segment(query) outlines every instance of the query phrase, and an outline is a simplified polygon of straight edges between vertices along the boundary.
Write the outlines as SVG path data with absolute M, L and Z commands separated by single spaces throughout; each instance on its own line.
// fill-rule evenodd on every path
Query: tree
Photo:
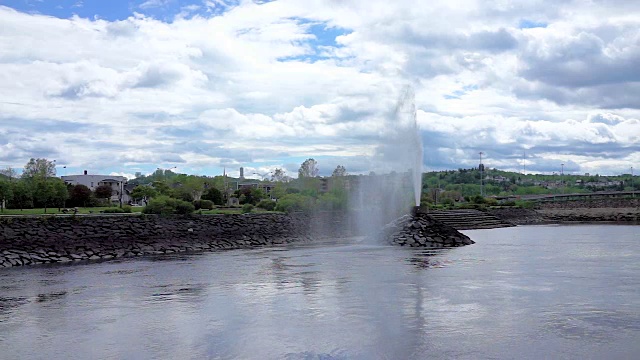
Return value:
M 285 170 L 278 168 L 276 168 L 273 173 L 271 179 L 271 181 L 276 182 L 284 182 L 288 180 L 289 178 L 286 174 Z
M 147 204 L 150 198 L 157 196 L 157 191 L 153 188 L 149 186 L 147 186 L 139 185 L 133 189 L 131 193 L 131 197 L 135 200 L 143 200 L 145 204 Z
M 162 181 L 153 181 L 152 185 L 155 190 L 159 193 L 157 194 L 168 196 L 172 196 L 173 190 L 166 182 Z
M 111 197 L 113 193 L 113 190 L 111 186 L 107 185 L 101 185 L 96 188 L 94 192 L 97 198 L 102 199 L 107 199 Z
M 198 176 L 187 176 L 183 182 L 182 187 L 184 191 L 189 193 L 193 199 L 200 199 L 203 192 L 204 186 L 204 179 Z
M 266 194 L 260 189 L 256 188 L 245 187 L 240 189 L 236 191 L 236 195 L 239 199 L 240 204 L 250 204 L 254 205 L 258 203 L 262 199 L 266 198 Z
M 65 206 L 66 201 L 69 197 L 67 186 L 63 180 L 57 178 L 53 178 L 55 179 L 51 179 L 53 189 L 52 194 L 52 205 L 60 208 Z
M 192 202 L 194 201 L 194 197 L 190 191 L 183 187 L 175 189 L 173 191 L 172 197 L 178 199 L 188 202 Z
M 50 161 L 46 159 L 42 158 L 34 159 L 36 158 L 31 158 L 24 168 L 22 175 L 23 179 L 35 179 L 37 178 L 44 179 L 57 176 L 56 175 L 55 161 Z
M 0 170 L 0 175 L 1 175 L 7 178 L 7 180 L 12 181 L 18 178 L 18 175 L 16 171 L 12 168 L 8 166 L 4 169 Z
M 317 166 L 317 163 L 313 158 L 309 158 L 302 163 L 298 171 L 299 178 L 312 178 L 318 176 L 319 170 Z
M 68 191 L 69 193 L 69 202 L 71 206 L 81 206 L 86 207 L 88 202 L 91 197 L 91 190 L 87 186 L 80 184 L 76 184 L 78 185 L 71 186 Z
M 25 208 L 33 208 L 33 194 L 32 190 L 25 181 L 16 181 L 11 184 L 12 186 L 12 192 L 13 196 L 11 202 L 10 201 L 11 208 L 19 208 L 21 211 Z
M 11 200 L 13 195 L 13 191 L 12 189 L 11 182 L 7 180 L 0 179 L 0 211 L 4 211 L 5 204 Z
M 339 177 L 348 175 L 344 166 L 340 165 L 338 165 L 334 170 L 332 174 L 332 177 Z
M 64 201 L 68 198 L 68 193 L 66 185 L 61 179 L 55 178 L 36 178 L 36 180 L 32 181 L 31 185 L 33 189 L 33 199 L 36 206 L 43 207 L 46 214 L 48 208 L 53 206 L 57 207 L 61 207 L 64 205 Z
M 223 205 L 223 200 L 222 193 L 217 188 L 213 187 L 207 189 L 200 199 L 212 201 L 214 204 L 219 205 Z

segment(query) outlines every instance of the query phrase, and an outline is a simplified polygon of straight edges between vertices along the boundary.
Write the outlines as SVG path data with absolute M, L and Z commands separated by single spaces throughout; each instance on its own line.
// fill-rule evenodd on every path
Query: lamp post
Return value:
M 261 173 L 253 172 L 253 174 L 259 175 L 262 179 L 263 182 L 265 180 L 263 179 L 272 173 L 270 172 L 271 173 L 267 173 L 261 174 Z

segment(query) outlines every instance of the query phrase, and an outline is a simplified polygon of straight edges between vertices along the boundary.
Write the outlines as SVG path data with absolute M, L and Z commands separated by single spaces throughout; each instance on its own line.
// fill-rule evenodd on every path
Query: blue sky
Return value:
M 344 165 L 349 173 L 364 173 L 407 166 L 392 156 L 408 149 L 396 146 L 413 123 L 411 115 L 395 113 L 404 88 L 414 89 L 415 117 L 424 146 L 423 171 L 476 166 L 478 151 L 484 151 L 486 166 L 518 171 L 522 168 L 522 152 L 527 152 L 526 166 L 531 172 L 556 173 L 562 163 L 568 173 L 621 174 L 640 167 L 640 66 L 640 3 L 619 0 L 514 2 L 469 0 L 431 2 L 425 7 L 408 0 L 283 0 L 269 1 L 231 0 L 112 0 L 4 0 L 0 4 L 0 165 L 21 168 L 32 156 L 56 159 L 61 174 L 88 172 L 128 175 L 174 167 L 181 172 L 208 175 L 221 174 L 224 168 L 234 176 L 242 165 L 248 174 L 269 172 L 282 167 L 293 177 L 304 159 L 315 157 L 323 175 L 329 175 L 337 165 Z

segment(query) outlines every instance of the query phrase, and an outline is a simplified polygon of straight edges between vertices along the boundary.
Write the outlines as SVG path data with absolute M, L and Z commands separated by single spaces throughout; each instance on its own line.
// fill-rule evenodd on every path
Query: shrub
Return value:
M 202 200 L 201 204 L 201 208 L 207 210 L 211 210 L 213 209 L 215 205 L 213 201 L 207 200 Z
M 176 214 L 188 214 L 193 213 L 195 209 L 194 205 L 188 202 L 181 200 L 164 196 L 158 196 L 150 201 L 147 206 L 143 209 L 143 213 L 148 214 L 159 214 L 163 215 Z
M 302 211 L 310 211 L 314 209 L 315 203 L 315 199 L 311 197 L 308 197 L 298 193 L 286 195 L 279 199 L 275 209 L 277 211 L 287 212 Z
M 197 200 L 193 201 L 193 203 L 195 210 L 201 210 L 199 209 L 209 210 L 213 209 L 214 205 L 214 204 L 212 201 L 208 200 Z
M 123 205 L 122 208 L 123 212 L 126 213 L 132 213 L 132 207 L 129 205 Z
M 265 199 L 265 200 L 260 201 L 257 205 L 257 207 L 261 208 L 268 211 L 272 211 L 275 209 L 276 205 L 276 204 L 274 201 Z
M 223 199 L 221 191 L 214 187 L 207 189 L 207 191 L 201 196 L 202 200 L 207 200 L 211 201 L 216 205 L 223 205 Z
M 498 203 L 497 199 L 493 198 L 486 198 L 486 203 L 490 206 L 494 206 L 498 205 Z
M 125 213 L 124 209 L 122 209 L 118 207 L 113 207 L 105 209 L 101 212 L 106 213 Z
M 242 206 L 242 213 L 249 213 L 253 211 L 254 206 L 251 204 L 247 203 Z
M 185 201 L 177 200 L 177 202 L 175 206 L 175 213 L 180 214 L 190 214 L 194 212 L 195 211 L 195 207 L 190 203 Z

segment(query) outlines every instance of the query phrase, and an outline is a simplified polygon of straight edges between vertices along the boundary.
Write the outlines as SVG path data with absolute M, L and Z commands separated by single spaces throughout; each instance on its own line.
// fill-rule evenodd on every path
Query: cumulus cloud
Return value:
M 340 163 L 353 173 L 367 173 L 377 165 L 373 155 L 378 154 L 395 131 L 388 121 L 393 118 L 397 100 L 406 83 L 414 86 L 426 169 L 475 166 L 478 151 L 487 153 L 487 162 L 508 169 L 520 169 L 523 150 L 529 154 L 530 170 L 551 172 L 563 161 L 572 172 L 598 168 L 621 172 L 639 158 L 640 80 L 640 5 L 622 1 L 556 2 L 542 0 L 522 3 L 463 0 L 418 7 L 411 1 L 356 0 L 200 1 L 191 4 L 152 0 L 141 3 L 127 19 L 112 21 L 75 16 L 59 18 L 0 7 L 0 105 L 0 162 L 22 166 L 32 155 L 53 158 L 71 166 L 120 173 L 178 164 L 184 172 L 219 173 L 222 167 L 245 167 L 259 173 L 282 166 L 293 174 L 301 162 L 308 157 L 320 158 L 322 171 L 328 174 Z M 177 10 L 170 19 L 153 18 L 154 8 Z

